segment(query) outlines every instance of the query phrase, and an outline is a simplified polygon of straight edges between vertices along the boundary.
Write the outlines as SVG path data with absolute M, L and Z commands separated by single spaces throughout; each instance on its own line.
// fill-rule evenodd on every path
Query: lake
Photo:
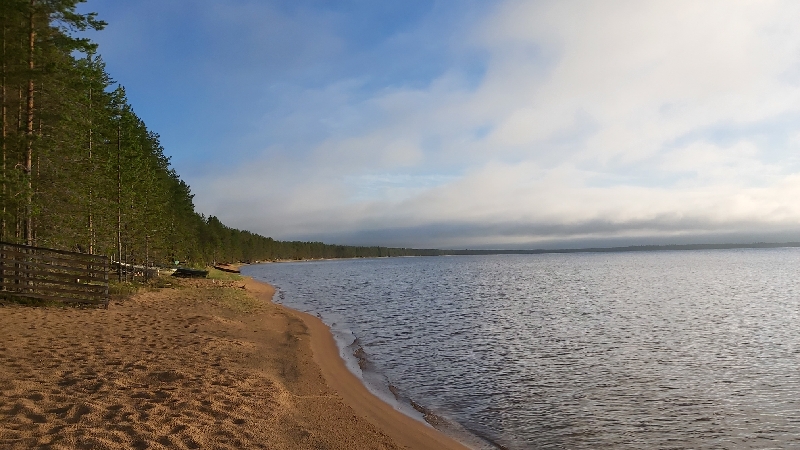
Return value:
M 768 249 L 395 258 L 260 264 L 243 268 L 242 273 L 277 286 L 276 302 L 320 316 L 332 329 L 347 363 L 375 393 L 415 416 L 421 410 L 445 424 L 444 429 L 479 448 L 546 449 L 800 448 L 800 276 L 800 249 Z

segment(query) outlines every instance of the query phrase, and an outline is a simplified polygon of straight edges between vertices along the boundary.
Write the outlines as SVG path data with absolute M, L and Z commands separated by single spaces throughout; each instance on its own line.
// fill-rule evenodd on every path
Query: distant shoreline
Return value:
M 799 248 L 800 242 L 772 243 L 759 242 L 742 244 L 729 243 L 721 244 L 680 244 L 658 245 L 645 245 L 610 247 L 592 247 L 572 249 L 489 249 L 485 250 L 475 249 L 452 250 L 444 249 L 425 249 L 403 248 L 401 249 L 410 253 L 417 252 L 416 254 L 411 254 L 392 256 L 365 256 L 349 257 L 285 259 L 254 261 L 250 263 L 238 263 L 230 265 L 238 267 L 260 264 L 342 260 L 355 259 L 390 258 L 436 256 L 505 255 L 561 254 L 580 253 L 614 253 L 660 251 L 685 251 L 708 250 L 743 249 Z
M 780 248 L 796 248 L 800 247 L 800 242 L 774 243 L 766 243 L 761 242 L 757 243 L 737 244 L 732 243 L 722 244 L 681 244 L 659 245 L 646 245 L 611 247 L 595 247 L 572 249 L 536 249 L 526 250 L 522 249 L 502 250 L 440 250 L 443 255 L 489 255 L 512 254 L 536 254 L 559 253 L 611 253 L 628 252 L 651 251 L 680 251 L 726 249 L 757 249 Z

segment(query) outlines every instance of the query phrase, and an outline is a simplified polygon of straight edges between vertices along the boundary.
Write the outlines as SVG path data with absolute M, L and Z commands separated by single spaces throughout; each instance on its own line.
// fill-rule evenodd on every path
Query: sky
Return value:
M 104 31 L 92 35 L 113 79 L 124 85 L 135 111 L 161 139 L 175 169 L 192 188 L 198 212 L 219 217 L 227 225 L 283 240 L 320 240 L 328 243 L 432 248 L 561 248 L 648 244 L 800 241 L 800 26 L 800 1 L 672 1 L 294 0 L 90 0 L 80 10 L 95 11 L 110 24 Z

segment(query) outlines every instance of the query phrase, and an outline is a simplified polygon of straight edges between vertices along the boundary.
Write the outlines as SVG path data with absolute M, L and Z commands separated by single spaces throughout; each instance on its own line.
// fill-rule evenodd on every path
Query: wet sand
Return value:
M 314 317 L 299 314 L 270 302 L 273 291 L 270 286 L 251 281 L 175 280 L 173 288 L 141 293 L 123 301 L 113 301 L 107 309 L 37 308 L 8 305 L 0 306 L 0 449 L 146 448 L 375 449 L 433 449 L 464 448 L 426 425 L 403 415 L 370 394 L 344 366 L 328 329 Z

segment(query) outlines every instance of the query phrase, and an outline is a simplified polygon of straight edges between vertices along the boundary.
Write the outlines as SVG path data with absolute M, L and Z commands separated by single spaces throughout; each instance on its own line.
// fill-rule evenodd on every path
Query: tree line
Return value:
M 3 0 L 0 4 L 1 43 L 0 86 L 0 118 L 2 129 L 0 140 L 0 241 L 113 256 L 113 260 L 139 264 L 164 264 L 180 261 L 198 264 L 221 262 L 291 259 L 397 256 L 432 253 L 418 250 L 327 245 L 319 242 L 284 242 L 225 226 L 215 217 L 206 217 L 196 212 L 190 187 L 175 173 L 157 135 L 135 113 L 126 96 L 125 89 L 110 77 L 94 42 L 79 35 L 86 30 L 102 30 L 106 24 L 93 13 L 80 14 L 76 7 L 85 0 Z

